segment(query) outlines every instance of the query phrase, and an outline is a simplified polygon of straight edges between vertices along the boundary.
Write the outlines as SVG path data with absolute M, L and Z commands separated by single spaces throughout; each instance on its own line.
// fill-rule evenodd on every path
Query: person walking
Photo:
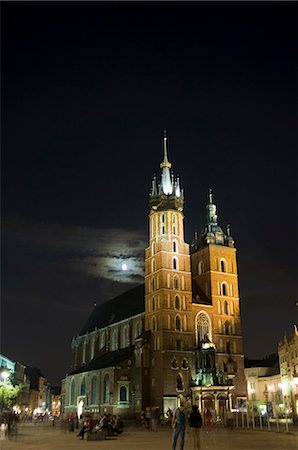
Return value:
M 212 415 L 209 408 L 207 408 L 207 409 L 204 416 L 205 425 L 207 430 L 207 432 L 211 432 Z
M 200 431 L 199 431 L 202 426 L 202 417 L 198 409 L 198 405 L 193 405 L 192 408 L 192 412 L 190 413 L 189 420 L 189 425 L 191 429 L 191 434 L 192 440 L 193 450 L 200 450 Z
M 182 401 L 181 401 L 179 406 L 175 411 L 173 415 L 172 422 L 173 431 L 172 440 L 172 450 L 176 450 L 176 446 L 178 438 L 179 436 L 180 444 L 180 450 L 184 450 L 184 442 L 186 423 L 185 413 L 184 409 L 184 405 Z

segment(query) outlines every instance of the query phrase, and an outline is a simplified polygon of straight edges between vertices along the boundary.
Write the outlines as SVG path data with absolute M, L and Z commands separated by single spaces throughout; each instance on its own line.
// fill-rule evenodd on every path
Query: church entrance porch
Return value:
M 195 386 L 190 388 L 191 390 L 192 403 L 197 405 L 202 415 L 203 415 L 208 408 L 211 411 L 215 422 L 219 422 L 225 425 L 226 419 L 226 413 L 232 409 L 232 393 L 234 389 L 234 386 L 215 386 L 209 387 Z

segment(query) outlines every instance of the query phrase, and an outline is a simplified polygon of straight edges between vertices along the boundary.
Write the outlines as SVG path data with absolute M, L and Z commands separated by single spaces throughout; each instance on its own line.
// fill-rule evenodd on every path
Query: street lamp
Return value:
M 3 370 L 0 375 L 2 380 L 3 380 L 4 384 L 8 378 L 9 378 L 10 374 L 8 371 L 4 370 Z

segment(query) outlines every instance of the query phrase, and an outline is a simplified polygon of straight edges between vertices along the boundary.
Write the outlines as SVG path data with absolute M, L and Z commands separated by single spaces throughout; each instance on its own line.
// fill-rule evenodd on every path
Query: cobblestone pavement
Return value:
M 160 427 L 157 432 L 148 431 L 140 428 L 129 426 L 116 440 L 96 441 L 90 441 L 77 439 L 76 432 L 63 431 L 58 425 L 54 428 L 47 424 L 39 424 L 35 426 L 28 424 L 19 426 L 19 430 L 17 438 L 0 440 L 0 450 L 7 450 L 107 450 L 171 450 L 171 429 L 167 427 Z M 214 428 L 210 434 L 201 429 L 201 450 L 298 450 L 298 432 L 291 432 L 287 434 L 284 432 L 277 433 L 276 431 L 258 430 L 257 431 L 244 429 L 230 430 L 223 428 Z M 192 450 L 189 428 L 186 433 L 184 450 Z M 180 448 L 178 441 L 177 450 Z

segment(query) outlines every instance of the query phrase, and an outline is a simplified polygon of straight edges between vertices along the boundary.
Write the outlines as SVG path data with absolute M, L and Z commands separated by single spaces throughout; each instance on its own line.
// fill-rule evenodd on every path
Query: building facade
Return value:
M 278 349 L 281 379 L 282 395 L 283 396 L 281 404 L 283 409 L 297 421 L 298 415 L 298 334 L 297 327 L 295 324 L 293 335 L 289 336 L 285 335 L 283 341 L 279 342 Z
M 95 308 L 81 332 L 72 341 L 72 357 L 70 371 L 62 383 L 62 408 L 65 413 L 80 415 L 85 412 L 106 411 L 128 417 L 134 416 L 146 407 L 159 406 L 162 411 L 175 408 L 182 397 L 190 405 L 195 402 L 203 412 L 209 406 L 217 416 L 224 415 L 227 410 L 237 407 L 237 402 L 246 397 L 243 348 L 240 318 L 240 307 L 236 250 L 229 226 L 225 233 L 219 225 L 211 190 L 208 197 L 206 226 L 200 235 L 196 235 L 191 247 L 184 239 L 184 196 L 179 179 L 172 174 L 167 148 L 167 136 L 163 138 L 163 160 L 160 165 L 161 177 L 159 181 L 154 177 L 149 200 L 149 233 L 148 246 L 145 250 L 145 274 L 144 285 L 139 286 Z

